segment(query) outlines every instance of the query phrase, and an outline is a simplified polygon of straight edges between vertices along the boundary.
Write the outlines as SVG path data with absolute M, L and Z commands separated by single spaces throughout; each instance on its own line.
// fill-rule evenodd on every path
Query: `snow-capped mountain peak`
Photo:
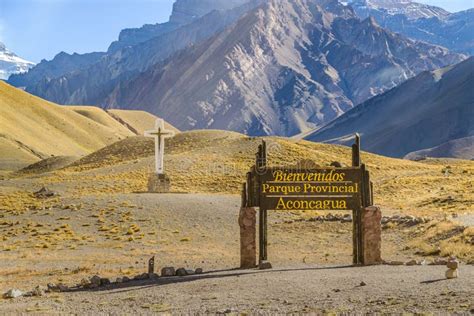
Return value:
M 10 75 L 14 74 L 27 72 L 30 68 L 34 66 L 35 64 L 29 61 L 23 59 L 19 57 L 15 54 L 7 49 L 5 45 L 0 41 L 0 80 L 6 80 Z

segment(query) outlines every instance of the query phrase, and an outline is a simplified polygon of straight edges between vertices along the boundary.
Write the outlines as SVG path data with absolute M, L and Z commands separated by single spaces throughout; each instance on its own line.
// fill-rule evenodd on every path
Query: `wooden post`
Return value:
M 359 134 L 356 134 L 355 137 L 355 142 L 352 146 L 352 166 L 355 167 L 359 167 L 361 164 L 360 150 L 360 146 L 361 142 Z
M 148 274 L 153 274 L 154 272 L 155 260 L 155 256 L 153 256 L 153 257 L 149 259 L 148 264 Z
M 267 260 L 267 233 L 268 229 L 267 224 L 267 210 L 260 207 L 259 214 L 259 265 L 263 261 Z M 259 145 L 256 162 L 256 170 L 257 174 L 261 174 L 265 172 L 267 165 L 267 157 L 266 142 L 263 140 L 261 145 Z M 261 183 L 258 183 L 258 191 L 260 191 Z
M 362 227 L 361 228 L 362 220 L 362 209 L 364 206 L 366 200 L 364 186 L 364 181 L 362 181 L 361 194 L 361 199 L 360 206 L 353 210 L 353 265 L 359 265 L 363 264 L 363 260 Z M 365 166 L 361 166 L 360 147 L 361 142 L 360 135 L 356 133 L 355 138 L 355 142 L 352 146 L 352 167 L 361 167 L 361 171 L 363 176 L 365 175 Z

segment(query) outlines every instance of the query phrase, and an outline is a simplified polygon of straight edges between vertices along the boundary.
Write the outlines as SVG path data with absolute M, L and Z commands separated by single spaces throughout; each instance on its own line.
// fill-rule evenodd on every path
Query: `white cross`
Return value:
M 171 130 L 165 130 L 164 125 L 164 119 L 157 119 L 155 125 L 155 130 L 148 131 L 144 132 L 146 137 L 151 137 L 155 138 L 155 152 L 156 174 L 164 174 L 164 147 L 165 139 L 173 137 L 175 134 L 175 132 Z

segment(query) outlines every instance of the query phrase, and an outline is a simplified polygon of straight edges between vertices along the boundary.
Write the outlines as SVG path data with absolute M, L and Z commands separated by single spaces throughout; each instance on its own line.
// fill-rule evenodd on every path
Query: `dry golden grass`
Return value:
M 472 244 L 471 239 L 474 231 L 474 227 L 465 227 L 452 221 L 442 220 L 440 221 L 433 221 L 428 224 L 417 227 L 414 231 L 410 233 L 410 240 L 407 245 L 409 247 L 414 250 L 415 253 L 425 256 L 432 257 L 436 257 L 440 256 L 444 257 L 451 256 L 455 256 L 468 262 L 474 262 L 474 244 Z
M 133 133 L 122 126 L 113 128 L 106 126 L 68 109 L 33 96 L 25 92 L 10 86 L 4 82 L 0 82 L 0 132 L 3 138 L 20 142 L 21 146 L 11 146 L 10 150 L 2 152 L 2 159 L 18 157 L 18 147 L 24 152 L 34 152 L 34 156 L 46 158 L 52 155 L 84 155 L 128 136 L 132 137 Z M 102 116 L 106 117 L 107 113 L 103 112 Z
M 122 110 L 112 109 L 107 112 L 116 119 L 126 124 L 134 130 L 139 135 L 143 135 L 145 131 L 149 130 L 154 129 L 156 120 L 156 116 L 144 111 Z M 165 122 L 165 128 L 169 130 L 174 130 L 175 132 L 179 132 L 179 130 L 167 122 Z
M 15 170 L 37 161 L 53 156 L 83 156 L 124 138 L 136 135 L 143 135 L 143 130 L 152 128 L 156 119 L 154 115 L 140 111 L 129 111 L 115 110 L 109 113 L 99 108 L 90 106 L 62 106 L 46 101 L 15 88 L 0 80 L 0 169 Z M 174 129 L 171 125 L 167 124 L 168 127 Z
M 375 202 L 383 207 L 385 212 L 396 212 L 422 216 L 447 215 L 454 213 L 470 212 L 474 210 L 474 162 L 458 160 L 430 160 L 419 162 L 388 158 L 363 152 L 362 158 L 371 174 L 375 187 Z M 194 131 L 179 134 L 167 143 L 165 163 L 167 173 L 172 179 L 173 190 L 177 192 L 216 193 L 226 193 L 239 194 L 247 172 L 254 162 L 255 152 L 261 142 L 261 138 L 252 138 L 236 133 L 220 131 Z M 154 151 L 153 140 L 142 137 L 132 137 L 106 147 L 84 158 L 65 169 L 43 178 L 44 183 L 74 182 L 75 194 L 84 195 L 93 193 L 102 194 L 139 192 L 145 190 L 148 177 L 153 168 L 153 159 Z M 269 165 L 292 165 L 304 159 L 309 159 L 322 166 L 327 166 L 336 160 L 346 166 L 350 165 L 351 150 L 346 147 L 291 140 L 277 137 L 267 137 Z

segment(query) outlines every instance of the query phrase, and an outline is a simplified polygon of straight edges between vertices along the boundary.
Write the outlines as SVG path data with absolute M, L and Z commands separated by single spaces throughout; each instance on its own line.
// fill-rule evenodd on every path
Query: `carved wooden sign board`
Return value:
M 243 187 L 242 198 L 242 206 L 247 207 L 259 207 L 259 219 L 260 261 L 267 260 L 267 210 L 278 211 L 314 210 L 329 211 L 353 211 L 353 245 L 354 251 L 353 255 L 355 264 L 363 264 L 361 234 L 361 209 L 373 204 L 372 184 L 369 177 L 369 172 L 365 170 L 365 165 L 360 163 L 360 137 L 356 134 L 356 141 L 352 148 L 352 167 L 341 168 L 335 167 L 322 168 L 314 166 L 308 168 L 302 165 L 282 167 L 267 167 L 266 143 L 262 142 L 256 155 L 256 163 L 247 175 L 247 180 Z
M 259 207 L 269 210 L 285 210 L 289 211 L 294 210 L 351 210 L 359 206 L 361 202 L 362 173 L 360 168 L 339 168 L 309 169 L 303 170 L 280 168 L 268 168 L 263 174 L 259 175 L 260 184 L 259 193 Z

